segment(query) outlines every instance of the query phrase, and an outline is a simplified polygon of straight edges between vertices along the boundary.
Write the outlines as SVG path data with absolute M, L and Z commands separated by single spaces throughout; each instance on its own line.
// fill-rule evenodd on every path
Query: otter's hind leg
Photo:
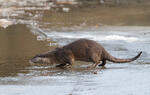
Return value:
M 100 63 L 98 58 L 93 59 L 93 64 L 87 68 L 96 68 L 96 66 Z M 97 60 L 96 60 L 97 59 Z
M 93 61 L 93 64 L 87 68 L 96 68 L 96 66 L 101 62 L 98 60 L 102 60 L 101 59 L 97 53 L 93 53 L 90 49 L 89 54 L 90 55 L 92 55 L 90 57 L 92 63 Z
M 102 63 L 97 66 L 104 66 L 106 64 L 106 60 L 102 60 Z

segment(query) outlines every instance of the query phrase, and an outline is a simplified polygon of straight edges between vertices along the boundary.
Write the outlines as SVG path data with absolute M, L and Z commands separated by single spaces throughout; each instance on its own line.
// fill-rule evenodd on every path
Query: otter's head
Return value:
M 34 63 L 43 64 L 47 63 L 46 64 L 50 63 L 50 57 L 46 56 L 43 54 L 39 54 L 35 56 L 30 60 L 29 61 L 30 63 Z

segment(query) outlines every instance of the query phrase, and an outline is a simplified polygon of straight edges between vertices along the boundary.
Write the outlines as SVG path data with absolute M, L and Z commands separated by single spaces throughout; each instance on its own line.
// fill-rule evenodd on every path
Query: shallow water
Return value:
M 80 11 L 73 11 L 68 13 L 58 12 L 52 14 L 49 10 L 50 5 L 45 7 L 46 0 L 34 0 L 34 2 L 29 2 L 29 0 L 21 0 L 25 2 L 21 2 L 20 0 L 15 0 L 19 2 L 13 2 L 9 1 L 8 5 L 5 0 L 0 0 L 0 12 L 3 14 L 0 14 L 0 57 L 0 91 L 1 95 L 67 95 L 99 95 L 97 94 L 106 95 L 150 95 L 150 89 L 149 91 L 150 83 L 149 84 L 150 76 L 150 58 L 149 60 L 150 52 L 149 50 L 150 46 L 150 27 L 142 26 L 136 26 L 136 25 L 149 25 L 149 17 L 145 18 L 149 15 L 148 7 L 137 11 L 137 8 L 131 8 L 127 17 L 128 18 L 124 18 L 124 13 L 121 13 L 117 16 L 120 20 L 109 20 L 115 17 L 115 15 L 109 16 L 111 14 L 115 14 L 110 11 L 117 9 L 116 13 L 121 11 L 125 9 L 114 7 L 116 8 L 103 8 L 103 11 L 99 13 L 96 10 L 95 13 L 100 14 L 104 13 L 103 16 L 106 17 L 101 19 L 100 21 L 98 16 L 93 16 L 93 11 L 91 11 L 91 8 L 83 9 Z M 62 46 L 81 38 L 85 38 L 89 39 L 94 40 L 103 45 L 108 52 L 114 56 L 120 58 L 129 58 L 137 55 L 140 51 L 144 51 L 143 52 L 140 58 L 133 62 L 123 64 L 119 64 L 108 62 L 104 68 L 98 66 L 96 69 L 88 70 L 85 68 L 92 63 L 81 62 L 77 62 L 74 64 L 72 69 L 64 69 L 52 68 L 51 66 L 44 64 L 41 65 L 37 64 L 33 65 L 29 64 L 28 60 L 32 58 L 36 54 L 42 53 L 53 49 L 58 46 Z M 113 21 L 114 25 L 129 25 L 134 24 L 135 26 L 106 26 L 101 24 L 104 19 L 105 22 L 106 18 L 110 23 Z M 137 18 L 131 20 L 130 15 L 134 16 L 135 14 L 139 14 Z M 145 9 L 145 14 L 141 11 Z M 41 5 L 36 5 L 40 3 L 38 2 L 42 2 Z M 92 12 L 91 15 L 87 13 Z

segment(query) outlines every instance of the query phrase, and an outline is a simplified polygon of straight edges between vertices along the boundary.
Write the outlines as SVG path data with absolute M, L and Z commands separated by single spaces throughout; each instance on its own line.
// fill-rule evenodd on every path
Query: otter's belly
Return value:
M 76 61 L 83 61 L 88 62 L 92 62 L 91 58 L 75 58 Z

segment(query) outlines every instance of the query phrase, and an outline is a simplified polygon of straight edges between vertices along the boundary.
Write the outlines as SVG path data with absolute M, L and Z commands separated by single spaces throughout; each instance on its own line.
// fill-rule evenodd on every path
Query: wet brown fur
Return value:
M 74 64 L 75 59 L 76 60 L 89 62 L 93 62 L 94 64 L 91 65 L 90 68 L 96 67 L 100 62 L 101 61 L 103 62 L 98 66 L 104 66 L 106 64 L 106 60 L 117 63 L 121 63 L 130 62 L 135 60 L 140 56 L 142 52 L 141 52 L 136 56 L 134 58 L 128 59 L 119 59 L 112 56 L 98 43 L 92 40 L 85 39 L 81 39 L 76 41 L 75 41 L 65 46 L 60 48 L 56 48 L 55 50 L 39 55 L 35 56 L 35 57 L 39 56 L 37 57 L 49 58 L 51 59 L 50 62 L 52 64 L 58 63 L 57 67 L 65 66 L 67 64 L 71 65 Z

